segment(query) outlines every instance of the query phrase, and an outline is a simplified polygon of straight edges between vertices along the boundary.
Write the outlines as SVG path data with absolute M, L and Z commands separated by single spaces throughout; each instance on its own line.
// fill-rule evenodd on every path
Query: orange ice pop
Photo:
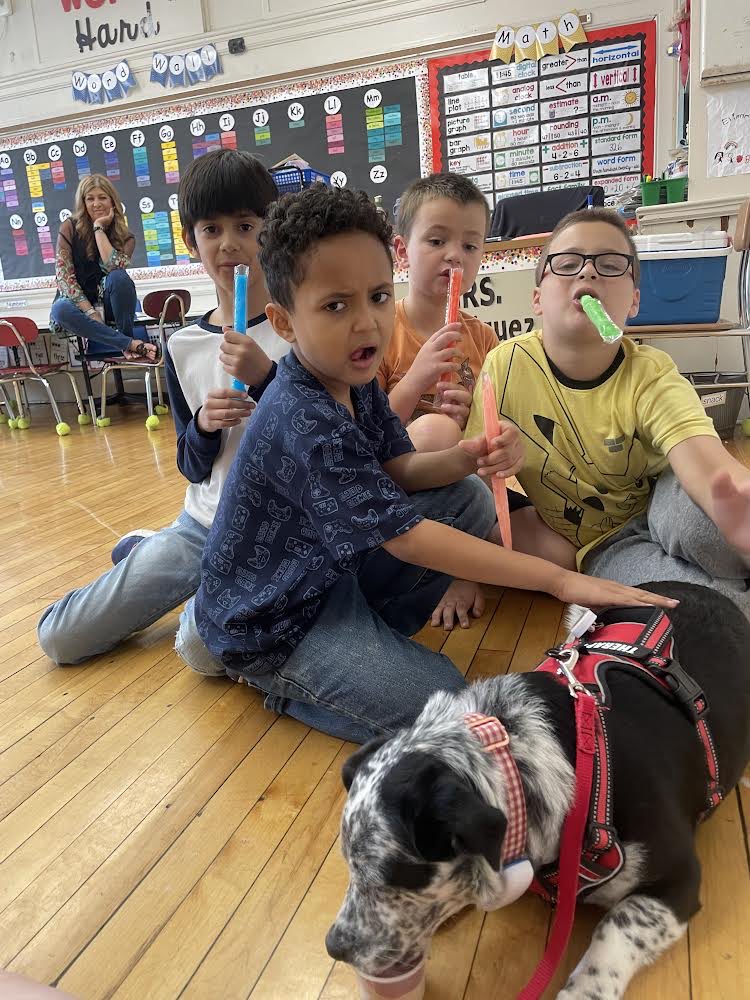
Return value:
M 495 475 L 491 479 L 492 487 L 503 546 L 512 550 L 512 540 L 507 489 L 503 479 Z M 491 444 L 491 440 L 499 436 L 500 432 L 496 401 L 492 384 L 488 374 L 485 371 L 482 375 L 482 392 L 485 435 L 489 451 Z

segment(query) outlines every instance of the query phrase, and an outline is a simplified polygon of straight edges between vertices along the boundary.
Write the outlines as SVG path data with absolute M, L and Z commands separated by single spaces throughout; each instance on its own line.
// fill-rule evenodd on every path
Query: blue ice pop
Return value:
M 247 288 L 249 269 L 248 265 L 239 264 L 234 267 L 234 330 L 242 334 L 246 334 L 247 324 Z M 245 384 L 235 377 L 232 381 L 232 388 L 239 391 L 247 390 Z

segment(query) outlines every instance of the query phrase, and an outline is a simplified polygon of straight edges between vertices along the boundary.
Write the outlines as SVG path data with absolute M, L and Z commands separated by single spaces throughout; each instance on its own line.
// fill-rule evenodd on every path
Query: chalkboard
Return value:
M 332 183 L 368 191 L 388 211 L 406 186 L 421 173 L 419 121 L 427 121 L 425 64 L 412 63 L 397 71 L 348 74 L 230 98 L 188 102 L 140 117 L 126 116 L 106 122 L 44 135 L 41 141 L 0 151 L 0 282 L 54 275 L 55 238 L 60 224 L 70 213 L 78 180 L 90 172 L 107 175 L 119 191 L 136 244 L 132 266 L 160 268 L 190 261 L 181 236 L 176 196 L 180 177 L 193 159 L 216 148 L 238 148 L 254 153 L 269 167 L 296 152 L 316 169 L 332 176 Z
M 429 69 L 434 170 L 452 170 L 470 176 L 484 193 L 491 207 L 501 198 L 570 186 L 602 185 L 607 204 L 638 183 L 644 174 L 653 173 L 656 41 L 654 20 L 588 32 L 588 42 L 575 45 L 571 51 L 511 64 L 489 60 L 489 49 L 430 60 Z

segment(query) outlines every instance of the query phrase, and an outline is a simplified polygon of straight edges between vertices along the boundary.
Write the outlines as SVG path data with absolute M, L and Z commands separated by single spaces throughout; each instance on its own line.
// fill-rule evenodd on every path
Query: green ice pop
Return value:
M 610 317 L 599 300 L 589 295 L 583 295 L 580 300 L 582 308 L 598 331 L 602 339 L 609 344 L 623 337 L 623 332 Z

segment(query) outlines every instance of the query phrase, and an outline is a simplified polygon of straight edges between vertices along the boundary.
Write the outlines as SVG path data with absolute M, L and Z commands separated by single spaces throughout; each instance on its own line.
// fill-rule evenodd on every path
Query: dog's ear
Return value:
M 388 806 L 398 812 L 413 841 L 414 848 L 427 861 L 447 860 L 462 854 L 482 855 L 495 871 L 499 870 L 502 845 L 507 825 L 504 813 L 486 803 L 471 785 L 459 776 L 442 761 L 423 753 L 415 753 L 404 756 L 389 773 L 384 783 L 383 796 Z
M 349 791 L 356 772 L 362 764 L 388 740 L 390 736 L 382 735 L 371 740 L 364 745 L 347 759 L 342 767 L 342 780 L 347 792 Z

